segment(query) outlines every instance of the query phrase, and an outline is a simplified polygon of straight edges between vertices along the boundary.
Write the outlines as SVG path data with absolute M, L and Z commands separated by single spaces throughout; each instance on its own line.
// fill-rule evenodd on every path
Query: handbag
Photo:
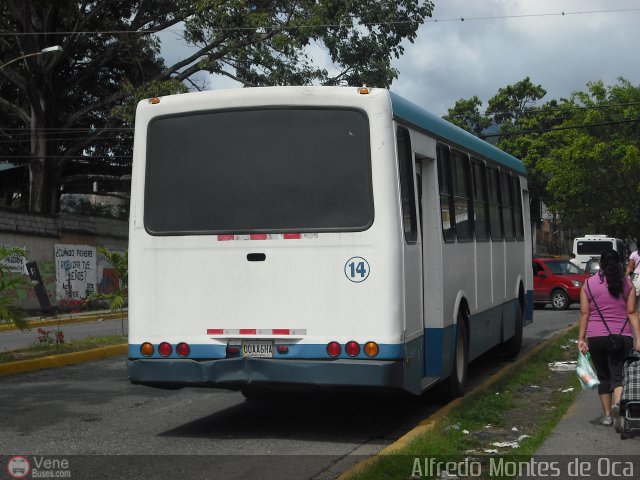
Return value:
M 607 350 L 610 352 L 617 352 L 621 350 L 623 345 L 623 337 L 622 332 L 626 326 L 629 321 L 628 316 L 622 327 L 619 334 L 613 334 L 610 329 L 591 291 L 590 286 L 588 280 L 586 282 L 588 291 L 595 306 L 609 334 L 607 338 Z

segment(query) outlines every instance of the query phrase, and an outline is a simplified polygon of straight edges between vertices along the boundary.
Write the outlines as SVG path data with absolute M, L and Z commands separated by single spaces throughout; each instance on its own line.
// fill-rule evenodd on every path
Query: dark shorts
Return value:
M 596 372 L 599 381 L 598 392 L 601 394 L 610 393 L 617 387 L 622 387 L 623 371 L 623 366 L 629 352 L 633 347 L 633 338 L 629 336 L 623 336 L 623 347 L 617 352 L 609 352 L 607 348 L 607 335 L 600 337 L 591 337 L 587 339 L 589 350 Z

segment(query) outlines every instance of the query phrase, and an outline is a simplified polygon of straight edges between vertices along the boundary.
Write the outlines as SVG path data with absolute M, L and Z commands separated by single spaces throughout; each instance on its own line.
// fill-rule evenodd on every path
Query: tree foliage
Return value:
M 28 209 L 53 214 L 57 210 L 60 179 L 70 162 L 84 164 L 91 174 L 102 168 L 127 170 L 130 166 L 133 110 L 136 100 L 150 96 L 185 91 L 185 81 L 197 88 L 193 76 L 202 71 L 227 76 L 247 86 L 325 84 L 345 83 L 387 87 L 398 73 L 391 65 L 391 60 L 403 53 L 403 40 L 413 41 L 420 25 L 433 9 L 433 2 L 426 0 L 396 0 L 392 2 L 373 2 L 362 0 L 150 0 L 6 0 L 0 4 L 0 66 L 18 57 L 54 45 L 63 46 L 63 53 L 33 56 L 0 68 L 0 110 L 7 121 L 1 132 L 0 155 L 14 163 L 28 163 L 31 177 Z M 156 32 L 168 29 L 177 30 L 192 48 L 188 56 L 169 66 L 161 57 Z M 324 49 L 332 66 L 312 54 L 315 49 Z
M 11 272 L 9 268 L 2 263 L 3 260 L 13 255 L 26 256 L 26 251 L 22 249 L 5 247 L 0 245 L 0 321 L 15 326 L 23 331 L 30 329 L 26 313 L 21 308 L 16 305 L 16 294 L 17 290 L 23 288 L 29 284 L 23 275 L 18 274 Z
M 477 136 L 479 136 L 490 126 L 491 122 L 490 118 L 480 111 L 483 102 L 476 96 L 469 99 L 459 99 L 456 103 L 453 108 L 448 109 L 448 114 L 443 117 L 444 119 Z
M 120 312 L 121 320 L 121 334 L 124 335 L 124 309 L 127 304 L 128 296 L 128 249 L 122 253 L 111 251 L 103 247 L 98 247 L 98 252 L 104 256 L 107 261 L 113 268 L 118 283 L 116 288 L 111 293 L 106 293 L 94 292 L 85 299 L 85 303 L 89 304 L 93 301 L 98 300 L 107 301 L 109 308 L 112 312 Z
M 624 238 L 640 238 L 640 86 L 635 86 L 622 77 L 615 85 L 607 86 L 601 81 L 587 83 L 586 91 L 575 91 L 568 99 L 552 100 L 539 105 L 546 92 L 540 85 L 533 85 L 528 77 L 516 84 L 503 88 L 490 100 L 487 110 L 480 116 L 481 120 L 499 127 L 498 144 L 500 148 L 521 159 L 527 167 L 531 197 L 543 200 L 551 210 L 559 214 L 563 227 L 577 233 L 603 233 Z M 478 118 L 480 101 L 475 97 L 467 101 L 459 100 L 449 114 L 459 106 L 466 106 L 466 112 L 457 112 L 458 118 Z

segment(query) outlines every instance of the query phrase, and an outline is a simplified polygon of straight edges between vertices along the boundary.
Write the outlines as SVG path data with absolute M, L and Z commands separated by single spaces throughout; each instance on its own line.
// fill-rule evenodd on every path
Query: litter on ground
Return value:
M 558 361 L 554 362 L 548 363 L 549 370 L 554 371 L 574 371 L 577 365 L 577 361 Z

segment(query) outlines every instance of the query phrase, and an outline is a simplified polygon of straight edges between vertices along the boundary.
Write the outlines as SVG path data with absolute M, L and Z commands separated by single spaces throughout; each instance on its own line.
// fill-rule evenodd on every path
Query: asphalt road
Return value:
M 419 399 L 403 396 L 356 396 L 341 394 L 321 396 L 294 396 L 274 402 L 249 402 L 239 393 L 208 389 L 189 389 L 166 391 L 132 385 L 127 381 L 124 356 L 111 359 L 1 378 L 0 383 L 0 455 L 42 455 L 69 459 L 73 478 L 169 478 L 175 473 L 189 471 L 188 478 L 222 478 L 226 479 L 269 478 L 319 479 L 332 478 L 366 456 L 373 454 L 399 438 L 421 420 L 442 406 L 433 398 Z M 525 328 L 523 353 L 528 351 L 541 341 L 577 322 L 579 312 L 574 308 L 568 311 L 537 310 L 533 324 Z M 473 363 L 470 369 L 472 387 L 480 383 L 504 366 L 504 362 L 489 355 Z M 100 328 L 120 327 L 120 321 L 97 322 Z M 71 326 L 64 326 L 66 336 Z

